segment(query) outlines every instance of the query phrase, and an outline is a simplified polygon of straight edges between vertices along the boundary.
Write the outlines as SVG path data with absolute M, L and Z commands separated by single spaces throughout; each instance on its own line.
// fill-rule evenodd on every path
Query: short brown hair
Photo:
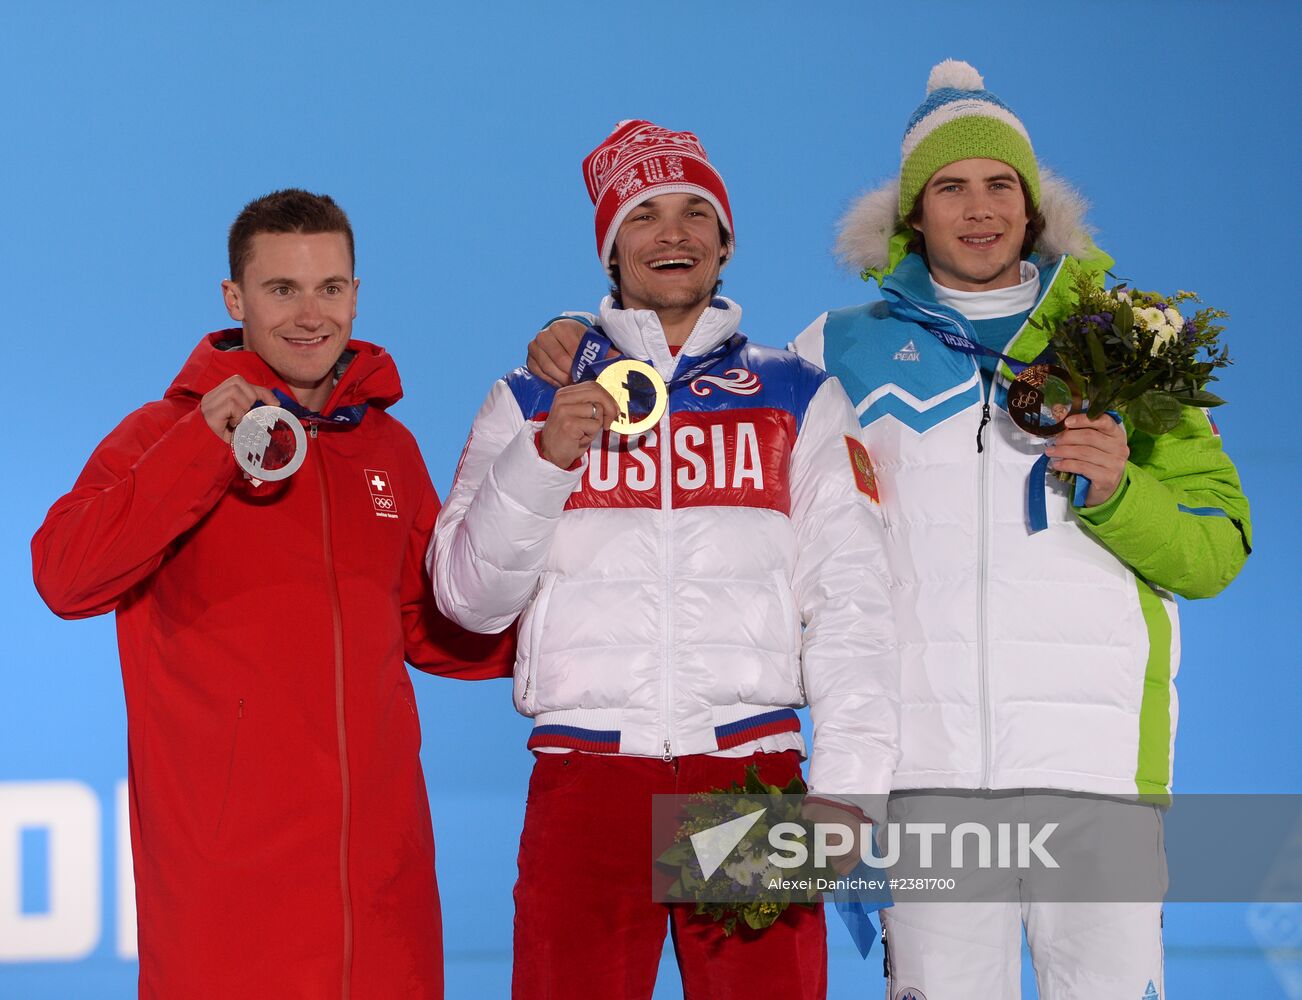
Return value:
M 1028 222 L 1019 257 L 1024 260 L 1030 255 L 1044 230 L 1046 222 L 1043 214 L 1034 204 L 1026 184 L 1019 176 L 1019 180 L 1025 201 L 1025 210 Z M 920 193 L 903 224 L 911 235 L 907 248 L 909 253 L 915 253 L 926 259 L 925 241 L 921 232 L 913 227 L 922 220 L 924 199 Z
M 314 194 L 295 187 L 274 192 L 247 203 L 231 226 L 228 237 L 228 251 L 231 280 L 240 282 L 252 250 L 252 238 L 260 233 L 341 233 L 346 239 L 351 267 L 355 267 L 354 238 L 350 222 L 345 212 L 328 195 Z

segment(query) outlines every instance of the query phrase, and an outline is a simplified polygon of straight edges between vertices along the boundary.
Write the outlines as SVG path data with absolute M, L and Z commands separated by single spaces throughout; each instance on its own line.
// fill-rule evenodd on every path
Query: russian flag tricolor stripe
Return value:
M 547 724 L 535 726 L 526 746 L 530 750 L 542 747 L 572 749 L 596 753 L 615 753 L 619 751 L 620 731 L 599 731 L 564 725 Z
M 715 727 L 715 733 L 718 749 L 728 749 L 764 737 L 786 732 L 799 732 L 800 726 L 798 717 L 794 709 L 780 709 L 742 719 L 728 724 Z

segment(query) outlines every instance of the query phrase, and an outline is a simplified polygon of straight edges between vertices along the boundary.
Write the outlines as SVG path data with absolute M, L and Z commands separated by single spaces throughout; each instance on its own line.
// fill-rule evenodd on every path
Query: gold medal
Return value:
M 659 421 L 666 408 L 668 393 L 664 380 L 650 364 L 636 359 L 622 359 L 609 364 L 597 377 L 596 382 L 611 395 L 619 408 L 619 416 L 609 429 L 624 435 L 636 434 L 653 426 Z
M 1035 436 L 1046 437 L 1054 436 L 1065 430 L 1065 418 L 1071 414 L 1083 412 L 1081 392 L 1068 372 L 1057 365 L 1038 364 L 1025 368 L 1008 389 L 1007 406 L 1010 415 L 1019 428 Z

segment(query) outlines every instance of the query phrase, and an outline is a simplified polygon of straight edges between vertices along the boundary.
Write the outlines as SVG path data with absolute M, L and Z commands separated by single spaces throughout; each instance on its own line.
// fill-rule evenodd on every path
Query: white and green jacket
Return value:
M 1047 488 L 1049 528 L 1032 536 L 1025 525 L 1027 473 L 1045 445 L 1015 428 L 1004 407 L 1007 380 L 999 377 L 989 400 L 973 357 L 947 348 L 921 326 L 894 316 L 885 301 L 824 313 L 796 339 L 795 350 L 839 379 L 856 406 L 865 442 L 874 463 L 885 526 L 901 657 L 901 759 L 893 787 L 998 789 L 1038 787 L 1112 794 L 1164 794 L 1170 790 L 1177 711 L 1175 680 L 1180 654 L 1176 595 L 1191 598 L 1214 596 L 1235 577 L 1250 549 L 1249 509 L 1236 472 L 1208 415 L 1188 408 L 1176 430 L 1156 438 L 1130 430 L 1131 457 L 1115 497 L 1095 509 L 1073 509 L 1067 485 L 1050 478 Z M 937 308 L 924 261 L 912 254 L 882 272 L 883 287 L 924 308 Z M 1064 257 L 1041 269 L 1041 294 L 1032 316 L 1050 315 L 1069 306 L 1075 258 Z M 1046 333 L 1025 324 L 1004 352 L 1030 362 L 1046 347 Z

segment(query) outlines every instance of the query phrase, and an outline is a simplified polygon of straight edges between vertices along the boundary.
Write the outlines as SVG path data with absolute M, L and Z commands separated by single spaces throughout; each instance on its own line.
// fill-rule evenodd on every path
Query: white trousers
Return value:
M 888 969 L 887 1000 L 1021 1000 L 1021 944 L 1024 924 L 1041 1000 L 1161 1000 L 1164 996 L 1161 903 L 1075 902 L 918 902 L 897 904 L 882 912 Z
M 1056 863 L 1047 868 L 1029 855 L 1024 866 L 1015 847 L 1007 848 L 1002 865 L 996 848 L 988 865 L 974 863 L 970 850 L 957 868 L 947 856 L 952 840 L 940 839 L 930 863 L 919 854 L 919 839 L 905 836 L 902 857 L 891 875 L 946 876 L 956 883 L 950 893 L 895 893 L 895 905 L 882 911 L 888 966 L 888 1000 L 1020 1000 L 1022 936 L 1024 926 L 1042 1000 L 1162 1000 L 1163 991 L 1162 902 L 1167 884 L 1161 813 L 1149 803 L 1047 792 L 1005 791 L 950 794 L 904 793 L 892 796 L 888 817 L 903 830 L 908 824 L 930 822 L 938 829 L 954 830 L 965 821 L 989 831 L 1046 831 L 1045 847 Z

